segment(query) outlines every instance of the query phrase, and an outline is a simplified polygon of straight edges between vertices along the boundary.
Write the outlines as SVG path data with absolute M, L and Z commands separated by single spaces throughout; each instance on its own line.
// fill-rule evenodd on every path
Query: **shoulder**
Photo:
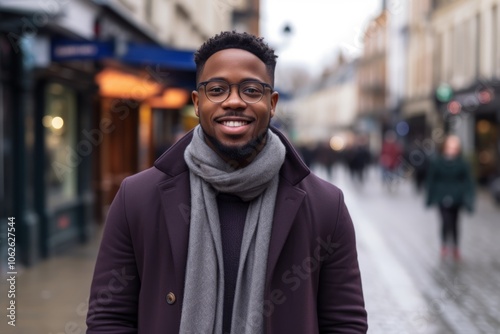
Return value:
M 124 179 L 122 183 L 122 188 L 125 188 L 127 192 L 135 192 L 133 193 L 148 191 L 157 186 L 158 183 L 162 182 L 162 180 L 166 179 L 166 175 L 154 167 L 152 167 L 147 169 L 136 174 L 130 176 Z
M 325 197 L 330 200 L 334 199 L 338 199 L 343 196 L 342 191 L 336 186 L 331 183 L 324 180 L 319 177 L 313 173 L 311 173 L 306 177 L 299 183 L 299 187 L 303 189 L 307 194 L 308 196 L 317 197 Z
M 435 155 L 430 158 L 429 165 L 430 169 L 436 171 L 434 170 L 438 170 L 442 167 L 445 166 L 445 161 L 443 157 L 439 155 Z
M 305 192 L 305 199 L 304 208 L 312 213 L 312 216 L 318 218 L 318 220 L 330 225 L 332 221 L 337 219 L 345 209 L 344 195 L 341 189 L 311 173 L 296 186 Z
M 434 155 L 429 158 L 431 164 L 434 165 L 441 163 L 442 163 L 442 159 L 443 160 L 441 156 L 439 155 Z
M 182 173 L 179 175 L 174 176 L 168 175 L 154 167 L 152 167 L 143 171 L 125 178 L 122 183 L 117 197 L 120 196 L 121 200 L 124 201 L 125 205 L 131 208 L 135 208 L 148 207 L 159 201 L 159 192 L 171 183 L 177 183 L 186 184 L 186 187 L 189 187 L 189 179 L 184 180 L 180 175 L 188 175 L 188 173 Z

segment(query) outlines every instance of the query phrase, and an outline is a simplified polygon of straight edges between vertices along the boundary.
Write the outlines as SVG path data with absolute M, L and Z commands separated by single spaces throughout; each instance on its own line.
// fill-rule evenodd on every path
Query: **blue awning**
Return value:
M 111 59 L 130 66 L 149 67 L 146 69 L 154 75 L 158 74 L 159 78 L 163 81 L 167 78 L 170 85 L 191 89 L 195 89 L 196 71 L 196 67 L 194 61 L 194 51 L 188 50 L 182 50 L 150 44 L 143 44 L 127 42 L 122 45 L 113 41 L 78 41 L 66 39 L 53 39 L 51 45 L 51 59 L 55 62 L 61 62 L 79 60 L 87 60 L 98 61 Z
M 127 43 L 122 55 L 115 57 L 121 62 L 133 66 L 147 67 L 149 72 L 155 77 L 158 73 L 160 81 L 169 81 L 169 84 L 177 87 L 181 87 L 190 90 L 195 89 L 196 79 L 196 66 L 194 60 L 194 51 L 189 51 L 163 47 L 147 44 Z
M 189 71 L 195 71 L 196 67 L 194 61 L 194 51 L 183 50 L 161 47 L 153 45 L 131 43 L 127 43 L 126 50 L 122 56 L 117 58 L 129 64 L 144 65 L 154 65 L 171 69 Z
M 194 51 L 190 50 L 182 50 L 149 44 L 142 44 L 129 42 L 118 46 L 114 41 L 77 41 L 65 39 L 53 39 L 51 47 L 51 55 L 52 61 L 61 62 L 75 60 L 92 60 L 115 59 L 133 65 L 149 65 L 158 66 L 172 70 L 187 71 L 195 71 L 196 67 L 194 61 Z

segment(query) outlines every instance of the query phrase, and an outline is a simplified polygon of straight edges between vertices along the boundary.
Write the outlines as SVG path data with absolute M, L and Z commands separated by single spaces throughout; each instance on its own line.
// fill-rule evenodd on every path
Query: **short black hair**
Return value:
M 264 41 L 263 37 L 257 37 L 251 34 L 245 32 L 241 33 L 234 31 L 224 31 L 212 37 L 202 44 L 198 50 L 194 53 L 194 60 L 196 64 L 196 80 L 198 81 L 205 64 L 208 59 L 215 53 L 219 51 L 232 48 L 243 49 L 255 55 L 265 64 L 267 71 L 271 78 L 272 84 L 274 86 L 274 75 L 277 55 L 275 55 L 274 50 L 266 43 Z

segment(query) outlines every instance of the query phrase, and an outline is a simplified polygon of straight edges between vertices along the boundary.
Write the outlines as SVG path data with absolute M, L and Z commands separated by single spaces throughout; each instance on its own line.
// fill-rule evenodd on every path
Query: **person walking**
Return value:
M 436 205 L 439 209 L 441 224 L 441 255 L 443 259 L 452 253 L 454 260 L 460 260 L 461 257 L 459 247 L 459 212 L 463 208 L 473 213 L 475 195 L 473 178 L 468 164 L 462 156 L 461 151 L 461 143 L 459 137 L 455 135 L 450 135 L 445 138 L 442 149 L 442 154 L 431 161 L 427 174 L 426 185 L 426 202 L 427 206 Z
M 355 139 L 354 145 L 348 154 L 348 164 L 352 180 L 361 184 L 364 182 L 366 169 L 370 166 L 371 156 L 368 145 L 368 138 L 364 135 L 358 135 Z
M 270 125 L 280 95 L 273 89 L 276 55 L 262 39 L 246 33 L 223 32 L 206 41 L 195 53 L 197 87 L 192 93 L 192 99 L 200 124 L 174 144 L 148 169 L 124 180 L 109 210 L 92 282 L 87 318 L 88 334 L 107 333 L 177 334 L 182 333 L 218 334 L 227 333 L 252 334 L 271 333 L 367 333 L 367 321 L 356 249 L 355 231 L 341 191 L 333 185 L 312 174 L 283 134 Z
M 403 151 L 401 146 L 398 142 L 396 133 L 392 130 L 388 130 L 385 134 L 384 137 L 379 158 L 379 163 L 382 170 L 382 179 L 383 183 L 389 190 L 393 190 L 396 184 L 398 175 L 397 174 L 402 158 Z

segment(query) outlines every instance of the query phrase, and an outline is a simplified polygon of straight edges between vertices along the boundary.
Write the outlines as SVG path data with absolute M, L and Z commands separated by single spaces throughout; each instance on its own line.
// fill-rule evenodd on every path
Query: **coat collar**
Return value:
M 191 130 L 157 159 L 154 164 L 155 167 L 166 174 L 173 177 L 187 171 L 188 167 L 184 160 L 184 151 L 191 141 L 193 134 L 193 130 Z M 296 185 L 311 172 L 300 158 L 299 155 L 282 132 L 273 127 L 270 127 L 271 131 L 277 135 L 285 146 L 286 148 L 286 156 L 285 161 L 280 171 L 280 175 L 292 185 Z

